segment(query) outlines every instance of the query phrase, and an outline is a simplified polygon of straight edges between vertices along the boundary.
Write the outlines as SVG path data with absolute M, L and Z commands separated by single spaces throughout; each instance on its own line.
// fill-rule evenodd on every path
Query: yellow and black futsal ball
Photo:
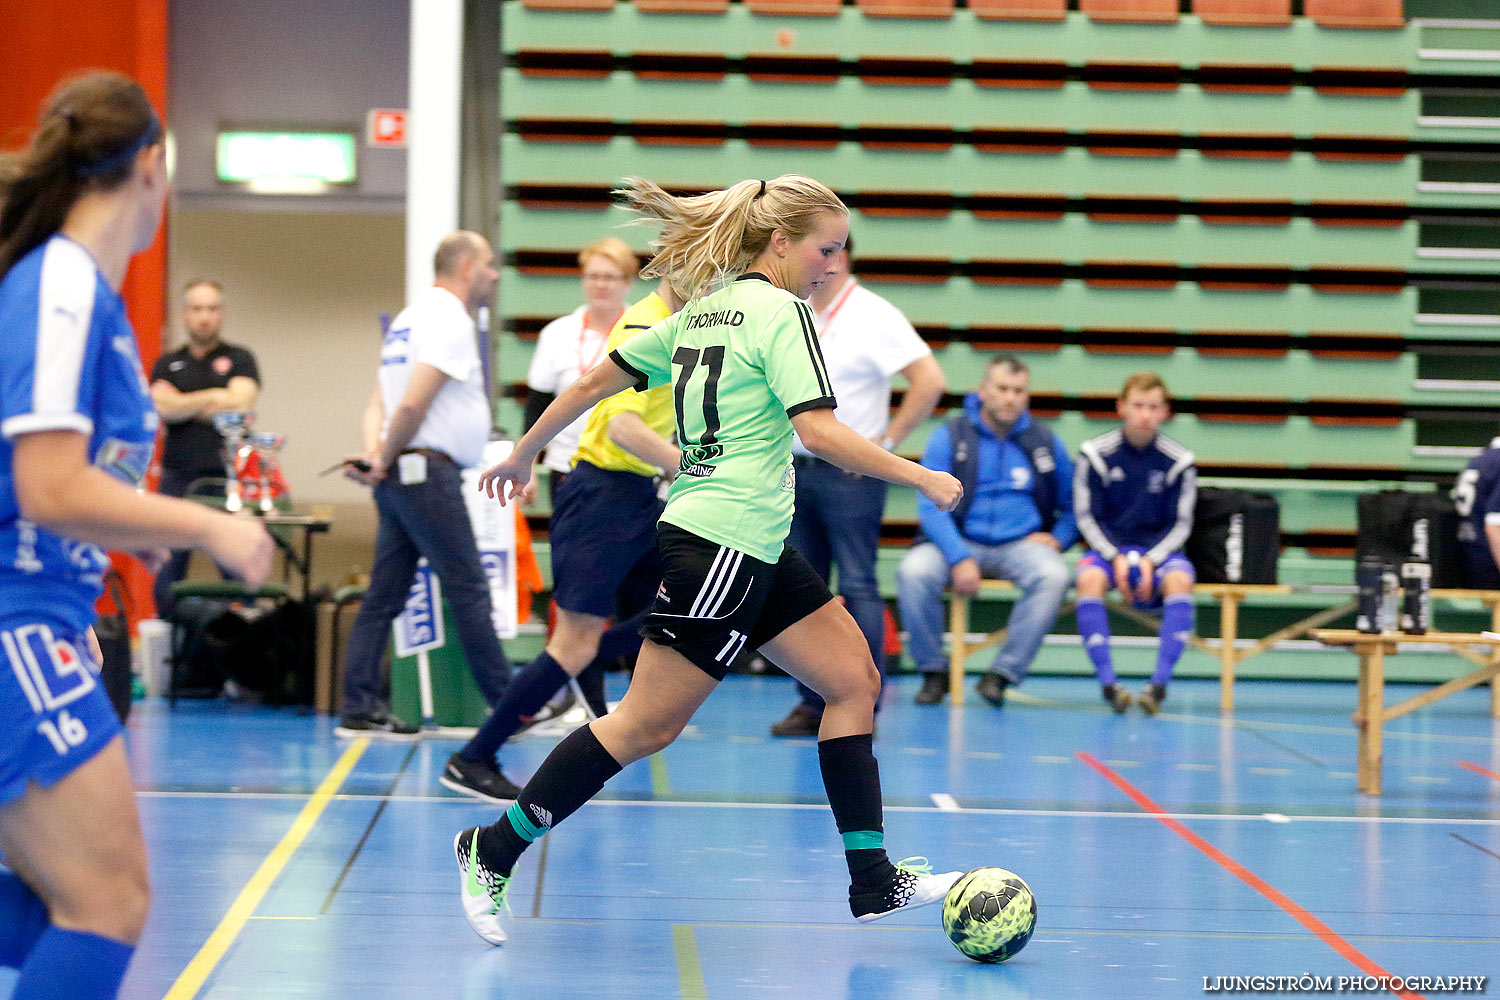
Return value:
M 1034 895 L 1025 881 L 1013 872 L 997 867 L 979 867 L 966 872 L 947 893 L 942 910 L 942 920 L 945 933 L 961 953 L 979 962 L 988 963 L 1003 963 L 1022 949 L 1031 937 L 1036 923 L 1037 907 Z

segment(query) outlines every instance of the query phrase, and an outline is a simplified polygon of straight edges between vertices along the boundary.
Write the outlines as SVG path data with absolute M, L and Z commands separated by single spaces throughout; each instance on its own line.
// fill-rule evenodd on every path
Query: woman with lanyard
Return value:
M 498 823 L 462 831 L 454 839 L 465 915 L 474 931 L 493 944 L 506 940 L 498 918 L 519 856 L 534 840 L 590 800 L 622 767 L 662 750 L 674 740 L 742 652 L 757 650 L 821 694 L 827 703 L 817 744 L 823 781 L 843 842 L 850 878 L 849 905 L 862 922 L 941 899 L 960 873 L 932 874 L 922 858 L 893 865 L 884 851 L 881 789 L 870 735 L 879 676 L 856 624 L 805 560 L 787 545 L 794 483 L 790 449 L 793 429 L 813 452 L 845 469 L 915 487 L 943 510 L 953 509 L 962 494 L 957 479 L 894 456 L 838 422 L 810 310 L 802 300 L 828 278 L 848 233 L 848 211 L 831 189 L 807 177 L 788 175 L 769 182 L 747 181 L 702 196 L 678 198 L 638 178 L 621 191 L 638 215 L 664 223 L 651 270 L 689 297 L 683 309 L 621 345 L 554 402 L 506 460 L 481 474 L 481 487 L 503 502 L 525 488 L 534 456 L 555 433 L 601 399 L 627 389 L 672 385 L 682 462 L 656 533 L 664 580 L 642 633 L 645 637 L 629 689 L 614 712 L 575 731 L 558 744 Z
M 258 522 L 211 511 L 201 505 L 136 490 L 151 458 L 157 422 L 119 289 L 132 255 L 150 246 L 160 222 L 167 182 L 162 126 L 139 85 L 115 73 L 94 73 L 63 85 L 51 98 L 28 148 L 0 165 L 0 581 L 0 799 L 0 852 L 9 871 L 0 870 L 0 964 L 19 969 L 16 1000 L 115 998 L 146 918 L 148 899 L 146 855 L 118 720 L 99 682 L 99 654 L 90 627 L 107 560 L 101 547 L 142 550 L 200 546 L 255 586 L 268 575 L 273 543 Z
M 608 335 L 625 311 L 625 300 L 640 267 L 637 258 L 625 243 L 617 237 L 604 237 L 589 244 L 578 254 L 584 303 L 572 312 L 545 325 L 539 336 L 527 376 L 528 394 L 523 427 L 528 430 L 555 397 L 604 358 Z M 561 481 L 571 469 L 572 458 L 588 419 L 585 413 L 557 434 L 541 457 L 544 465 L 550 470 L 549 495 L 555 501 Z

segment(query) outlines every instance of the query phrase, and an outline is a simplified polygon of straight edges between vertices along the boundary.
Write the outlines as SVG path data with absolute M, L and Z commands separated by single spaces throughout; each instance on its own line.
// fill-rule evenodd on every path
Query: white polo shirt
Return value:
M 825 310 L 814 315 L 822 352 L 837 402 L 835 415 L 843 423 L 871 441 L 881 441 L 889 424 L 892 376 L 932 352 L 899 309 L 852 278 Z M 803 456 L 811 453 L 795 438 L 792 451 Z
M 580 306 L 572 312 L 547 324 L 540 333 L 528 372 L 527 383 L 531 389 L 557 395 L 604 359 L 609 330 L 595 330 L 586 326 L 587 306 Z M 543 452 L 542 463 L 554 471 L 565 473 L 572 468 L 572 459 L 591 412 L 591 407 L 556 435 Z
M 429 448 L 445 452 L 465 468 L 479 463 L 491 429 L 491 411 L 484 391 L 476 327 L 463 303 L 450 291 L 433 285 L 419 293 L 393 320 L 383 342 L 379 380 L 385 414 L 384 435 L 410 381 L 412 365 L 424 362 L 449 376 L 433 400 L 420 427 L 409 444 L 409 448 Z

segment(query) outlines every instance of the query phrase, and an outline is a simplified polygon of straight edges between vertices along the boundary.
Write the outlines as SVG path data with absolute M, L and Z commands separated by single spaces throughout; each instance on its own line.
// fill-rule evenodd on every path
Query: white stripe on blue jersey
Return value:
M 0 424 L 0 433 L 7 437 L 44 430 L 75 430 L 85 434 L 92 433 L 93 421 L 78 410 L 78 394 L 85 351 L 92 322 L 98 276 L 92 257 L 78 244 L 68 239 L 52 239 L 45 245 L 38 284 L 34 367 L 30 412 L 11 417 Z

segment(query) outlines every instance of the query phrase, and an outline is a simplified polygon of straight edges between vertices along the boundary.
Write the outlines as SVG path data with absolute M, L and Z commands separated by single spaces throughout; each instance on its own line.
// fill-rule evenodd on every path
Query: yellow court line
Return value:
M 675 924 L 672 928 L 675 958 L 678 968 L 681 1000 L 705 1000 L 706 992 L 693 925 Z
M 653 796 L 665 796 L 670 794 L 670 786 L 665 759 L 660 751 L 649 758 L 649 768 Z
M 162 1000 L 192 1000 L 215 969 L 281 872 L 302 843 L 367 746 L 369 738 L 359 738 L 347 748 L 304 806 L 291 827 L 249 880 L 217 927 L 177 979 Z

